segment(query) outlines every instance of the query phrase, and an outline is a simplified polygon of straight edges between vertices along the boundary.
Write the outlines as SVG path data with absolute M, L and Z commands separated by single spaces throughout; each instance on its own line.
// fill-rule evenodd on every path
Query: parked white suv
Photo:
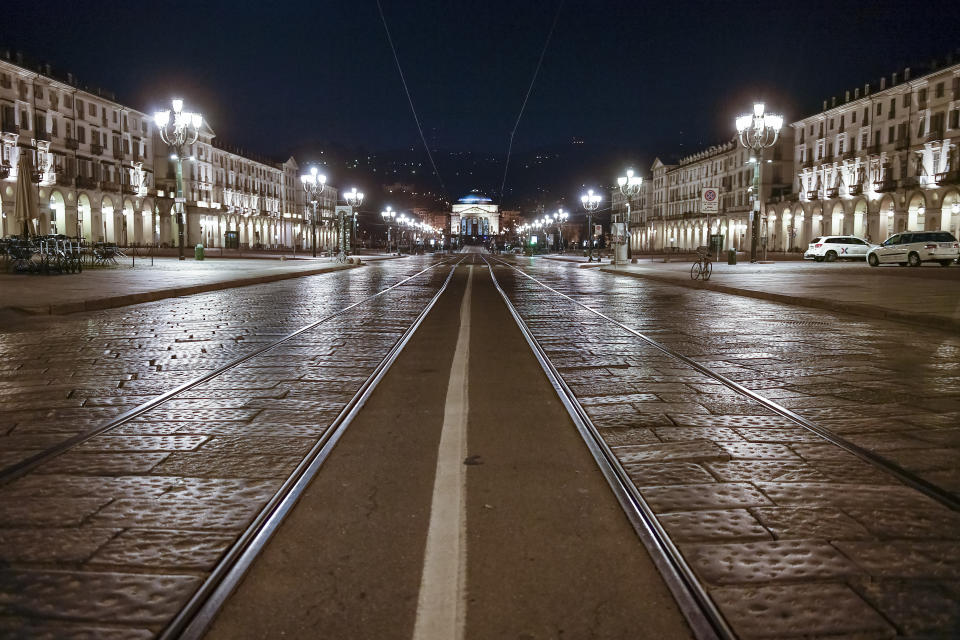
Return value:
M 868 265 L 875 267 L 883 263 L 897 263 L 903 266 L 908 264 L 913 267 L 919 267 L 924 262 L 938 262 L 943 266 L 948 266 L 960 256 L 960 242 L 948 231 L 921 231 L 911 232 L 907 231 L 891 236 L 880 245 L 870 250 L 867 255 Z
M 813 239 L 804 255 L 804 259 L 812 259 L 818 262 L 826 261 L 831 262 L 841 259 L 853 259 L 862 260 L 871 248 L 876 247 L 863 238 L 853 236 L 821 236 Z

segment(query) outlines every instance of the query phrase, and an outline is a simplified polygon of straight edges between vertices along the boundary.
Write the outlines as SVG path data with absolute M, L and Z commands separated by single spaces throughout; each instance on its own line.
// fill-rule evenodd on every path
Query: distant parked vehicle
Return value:
M 860 237 L 852 236 L 822 236 L 813 239 L 804 255 L 804 259 L 812 259 L 818 262 L 826 261 L 831 262 L 846 259 L 862 260 L 872 248 L 877 246 Z
M 960 243 L 950 232 L 942 231 L 926 231 L 904 232 L 891 236 L 880 245 L 870 250 L 867 255 L 868 264 L 873 267 L 886 263 L 896 263 L 902 266 L 920 267 L 923 262 L 937 262 L 943 266 L 948 266 L 954 261 L 960 259 Z

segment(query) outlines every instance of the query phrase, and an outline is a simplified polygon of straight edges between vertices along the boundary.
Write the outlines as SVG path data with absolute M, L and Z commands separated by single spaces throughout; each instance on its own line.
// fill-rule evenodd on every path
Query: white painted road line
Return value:
M 466 602 L 465 489 L 465 467 L 468 408 L 468 374 L 470 327 L 470 308 L 473 268 L 471 264 L 461 305 L 459 332 L 448 384 L 432 500 L 423 571 L 420 586 L 415 627 L 413 636 L 414 640 L 458 640 L 463 638 Z

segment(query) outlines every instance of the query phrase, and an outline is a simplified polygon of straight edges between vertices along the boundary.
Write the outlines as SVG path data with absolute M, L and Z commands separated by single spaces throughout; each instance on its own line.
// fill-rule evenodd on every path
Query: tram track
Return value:
M 457 267 L 465 258 L 460 258 L 451 268 L 442 285 L 372 372 L 277 491 L 228 550 L 191 598 L 159 636 L 163 640 L 201 638 L 223 605 L 316 474 L 332 450 L 391 366 L 447 288 Z M 415 277 L 430 269 L 453 260 L 449 259 L 428 268 L 411 277 Z
M 580 434 L 635 530 L 645 546 L 697 638 L 701 640 L 736 637 L 685 559 L 657 519 L 653 510 L 637 489 L 614 453 L 603 439 L 599 431 L 549 358 L 546 352 L 501 286 L 490 261 L 484 258 L 494 284 L 500 295 Z M 513 265 L 494 258 L 497 262 L 514 269 Z
M 726 615 L 730 603 L 718 603 L 713 596 L 713 587 L 699 575 L 702 566 L 694 567 L 686 556 L 688 548 L 681 549 L 660 521 L 659 517 L 616 453 L 606 441 L 573 390 L 551 360 L 548 351 L 536 336 L 496 277 L 494 265 L 505 267 L 531 281 L 541 290 L 552 293 L 637 338 L 642 342 L 766 409 L 847 452 L 955 512 L 960 509 L 956 496 L 875 453 L 851 443 L 827 429 L 724 376 L 596 309 L 554 288 L 518 267 L 497 257 L 486 261 L 496 287 L 534 354 L 565 407 L 639 537 L 647 549 L 697 638 L 737 638 L 742 618 L 732 622 Z
M 35 469 L 97 436 L 101 435 L 121 426 L 179 396 L 297 337 L 345 314 L 393 290 L 438 267 L 456 260 L 456 258 L 449 258 L 431 265 L 391 285 L 297 329 L 271 342 L 177 386 L 144 402 L 114 418 L 102 424 L 77 434 L 16 463 L 0 470 L 0 488 L 25 475 Z

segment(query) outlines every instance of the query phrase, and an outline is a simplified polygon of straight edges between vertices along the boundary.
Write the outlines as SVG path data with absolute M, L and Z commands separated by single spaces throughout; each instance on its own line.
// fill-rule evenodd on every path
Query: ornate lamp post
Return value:
M 351 228 L 351 247 L 354 253 L 356 251 L 356 215 L 353 208 L 361 205 L 365 195 L 354 187 L 351 191 L 344 194 L 344 201 L 350 206 Z
M 602 197 L 598 194 L 594 194 L 592 189 L 581 197 L 581 202 L 584 209 L 587 213 L 588 241 L 588 262 L 593 262 L 592 250 L 593 246 L 593 234 L 592 215 L 599 207 Z
M 562 207 L 552 215 L 553 218 L 557 226 L 558 232 L 558 248 L 560 253 L 563 253 L 562 234 L 562 226 L 569 216 L 568 212 L 564 211 Z
M 625 196 L 626 204 L 626 234 L 627 238 L 625 259 L 630 259 L 632 255 L 629 226 L 630 226 L 631 198 L 639 194 L 642 187 L 642 177 L 634 175 L 634 170 L 628 169 L 625 176 L 619 177 L 617 182 L 621 193 Z M 615 263 L 620 264 L 620 251 L 619 245 L 615 251 Z
M 317 258 L 317 209 L 320 196 L 324 189 L 326 180 L 326 176 L 318 173 L 317 167 L 311 167 L 310 172 L 300 177 L 304 190 L 312 205 L 312 216 L 311 220 L 312 234 L 312 256 Z M 296 238 L 293 243 L 296 244 Z
M 388 205 L 385 210 L 381 211 L 381 215 L 384 221 L 387 225 L 387 252 L 390 253 L 393 222 L 396 216 L 396 212 Z
M 753 202 L 751 242 L 751 264 L 757 262 L 757 256 L 762 215 L 761 188 L 761 174 L 764 149 L 772 147 L 777 141 L 783 122 L 783 116 L 765 113 L 765 103 L 755 103 L 753 113 L 740 116 L 736 119 L 736 123 L 740 144 L 744 147 L 753 151 L 754 155 L 751 159 L 754 165 L 753 185 L 751 191 Z
M 184 260 L 184 228 L 186 224 L 183 189 L 182 164 L 185 154 L 186 148 L 197 141 L 202 123 L 202 117 L 200 113 L 187 112 L 183 111 L 183 101 L 179 99 L 172 99 L 173 115 L 171 120 L 171 110 L 157 111 L 154 115 L 155 121 L 162 140 L 172 149 L 171 159 L 176 160 L 176 190 L 175 203 L 178 219 L 178 230 L 179 260 Z

